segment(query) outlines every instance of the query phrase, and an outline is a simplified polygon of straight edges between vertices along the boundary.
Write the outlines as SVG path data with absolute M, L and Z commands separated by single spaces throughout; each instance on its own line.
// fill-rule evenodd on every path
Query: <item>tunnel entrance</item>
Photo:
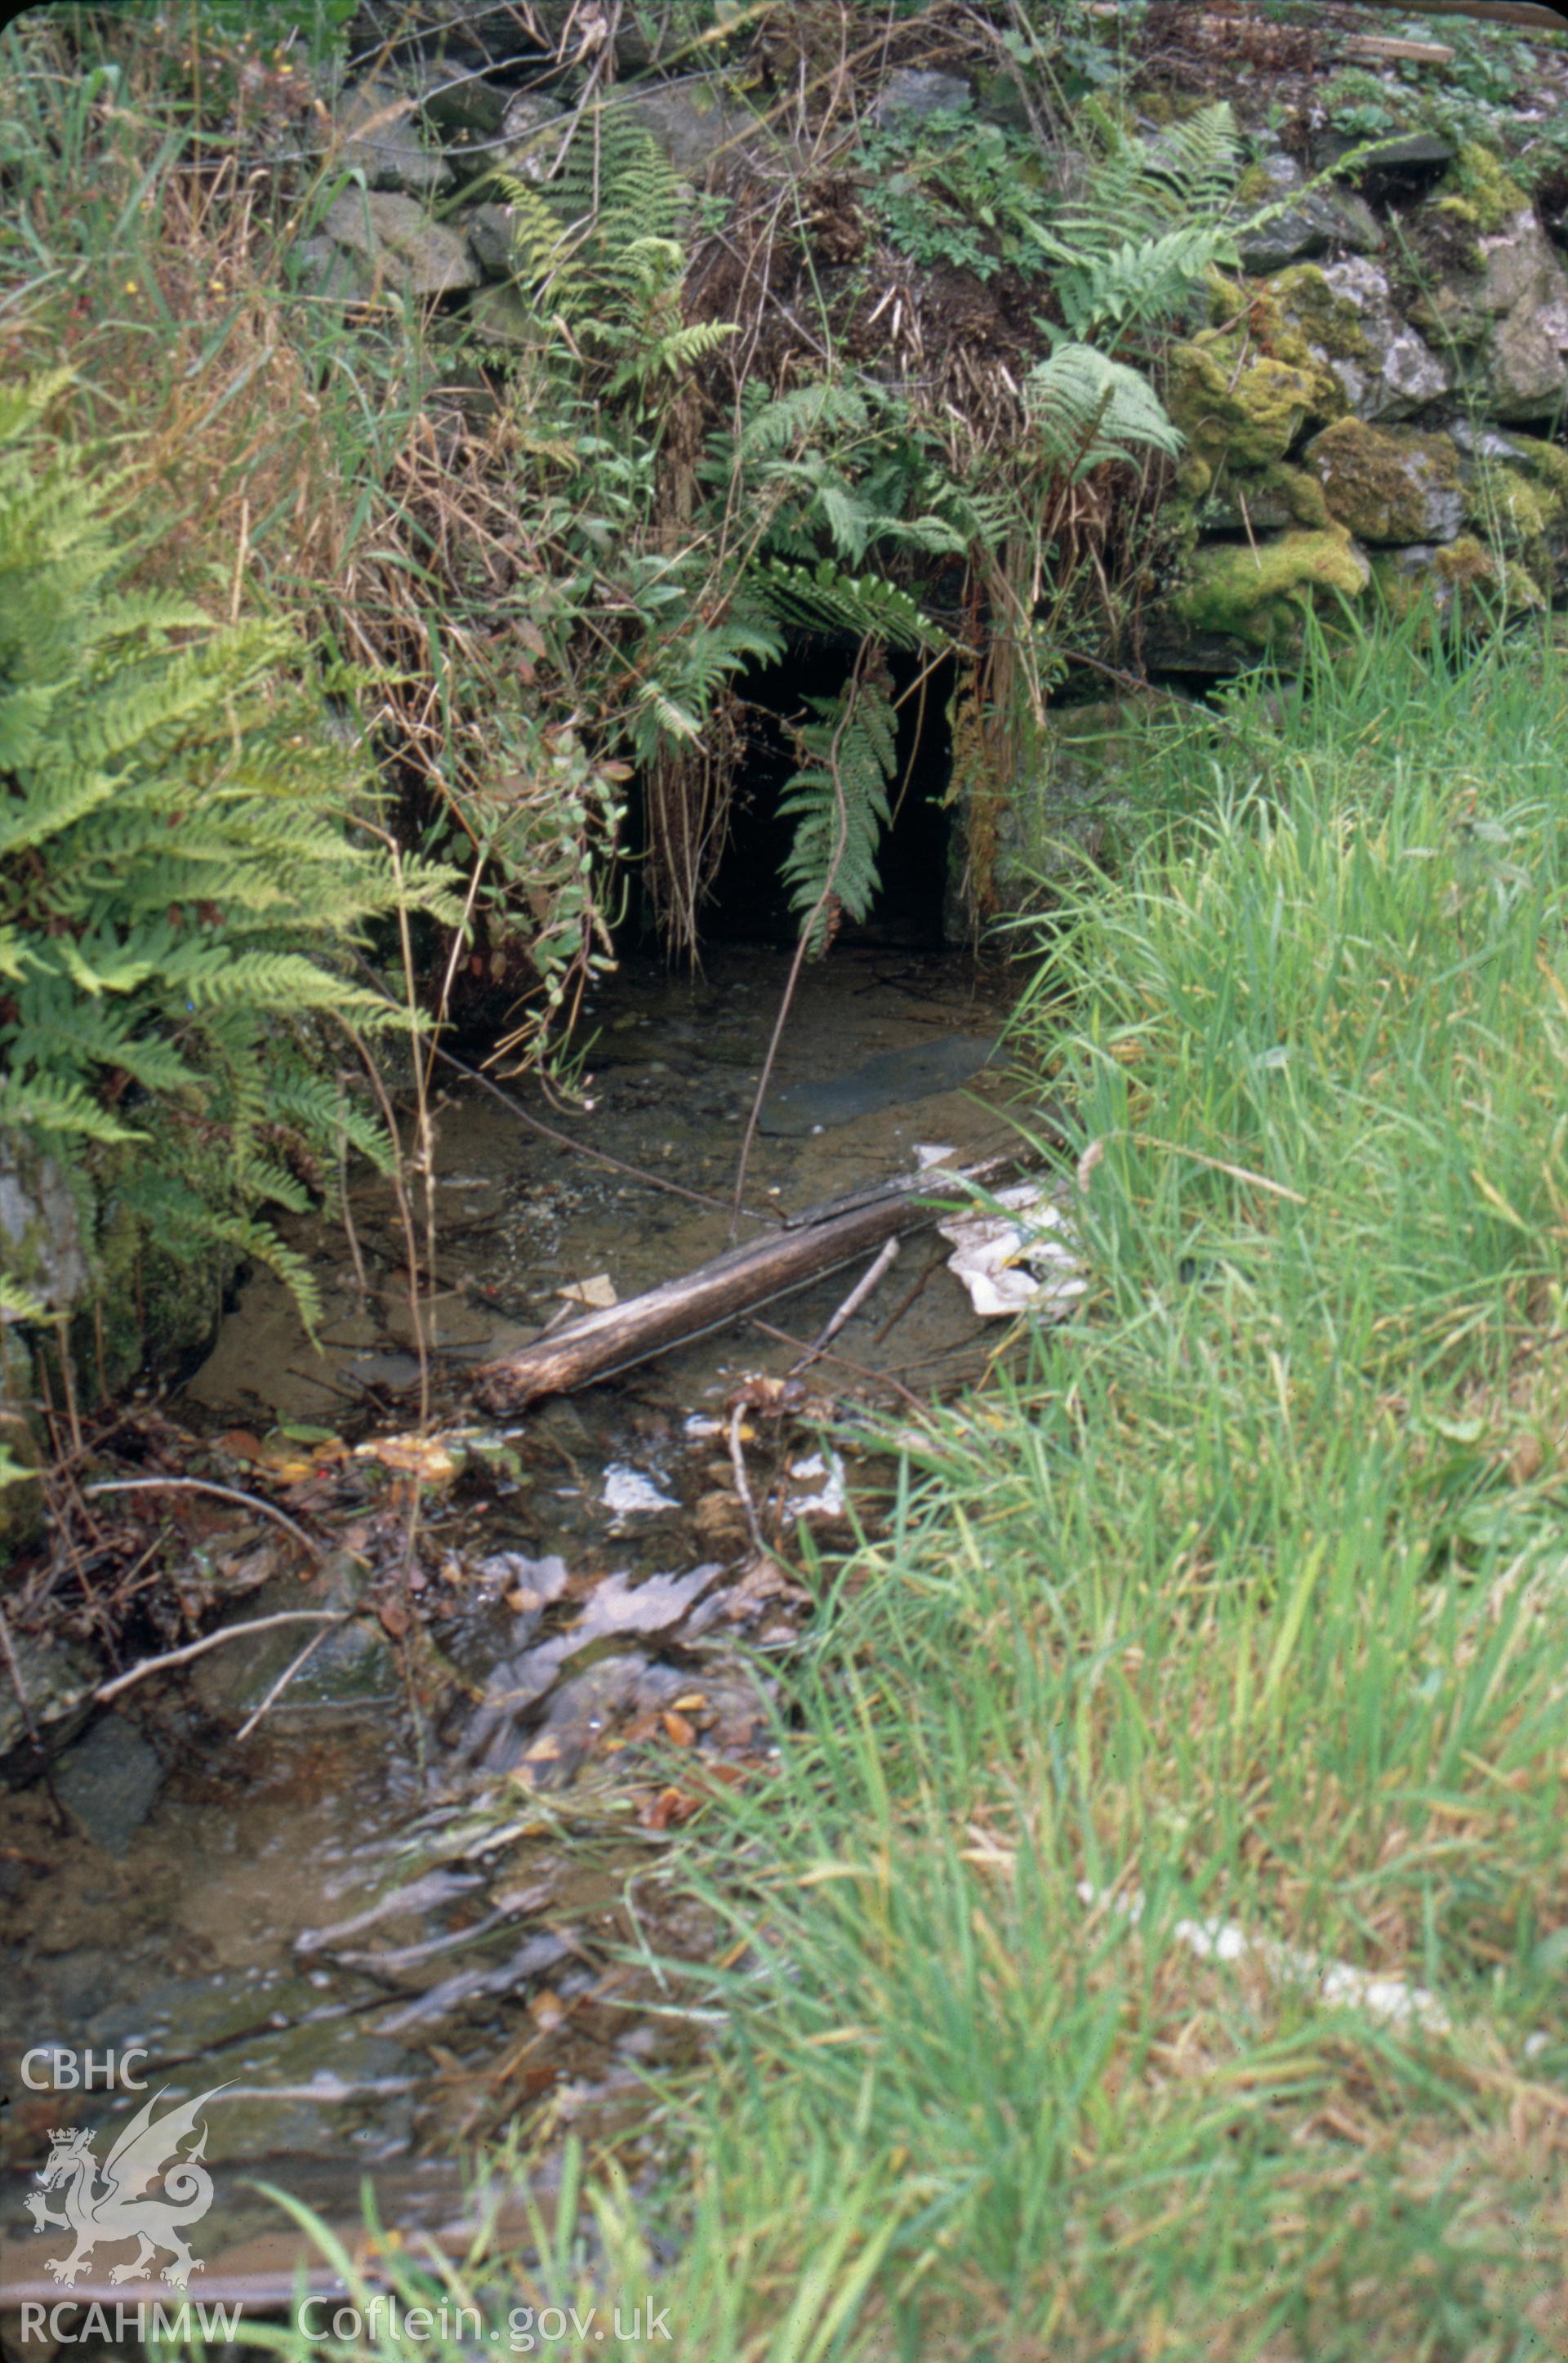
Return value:
M 780 875 L 792 838 L 792 822 L 778 813 L 779 801 L 800 759 L 785 723 L 806 717 L 809 698 L 834 696 L 842 688 L 855 652 L 849 645 L 814 643 L 746 679 L 746 745 L 730 810 L 727 838 L 712 892 L 701 913 L 701 938 L 705 944 L 792 946 L 800 929 Z M 933 666 L 917 651 L 889 656 L 899 715 L 897 771 L 889 792 L 894 818 L 878 854 L 879 889 L 865 922 L 845 921 L 838 942 L 929 949 L 942 947 L 954 813 L 942 806 L 951 775 L 951 736 L 947 713 L 955 671 L 952 658 Z M 654 926 L 645 897 L 635 923 L 645 943 Z

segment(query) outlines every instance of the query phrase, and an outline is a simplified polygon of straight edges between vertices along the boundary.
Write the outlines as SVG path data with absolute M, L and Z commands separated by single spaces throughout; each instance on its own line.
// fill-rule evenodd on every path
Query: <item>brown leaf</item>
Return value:
M 401 1601 L 387 1600 L 379 1603 L 377 1613 L 382 1627 L 393 1639 L 401 1639 L 406 1635 L 411 1624 L 410 1612 Z
M 700 1800 L 673 1786 L 664 1789 L 640 1809 L 638 1819 L 644 1826 L 657 1832 L 686 1821 L 697 1811 Z
M 222 1433 L 215 1440 L 217 1448 L 235 1458 L 253 1462 L 261 1462 L 266 1457 L 263 1444 L 252 1432 L 242 1428 L 237 1428 Z
M 668 1710 L 661 1718 L 665 1731 L 673 1746 L 683 1748 L 693 1747 L 696 1736 L 694 1726 L 683 1714 Z

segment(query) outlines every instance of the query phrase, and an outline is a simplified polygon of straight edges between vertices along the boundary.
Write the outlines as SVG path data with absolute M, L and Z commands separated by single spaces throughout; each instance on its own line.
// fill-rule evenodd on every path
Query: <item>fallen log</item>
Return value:
M 495 1409 L 517 1406 L 610 1376 L 833 1272 L 891 1238 L 934 1222 L 942 1208 L 932 1202 L 939 1193 L 950 1196 L 954 1182 L 994 1182 L 1017 1159 L 999 1155 L 957 1173 L 936 1167 L 904 1178 L 844 1212 L 839 1202 L 754 1241 L 745 1242 L 696 1270 L 620 1304 L 594 1313 L 477 1370 L 479 1393 Z

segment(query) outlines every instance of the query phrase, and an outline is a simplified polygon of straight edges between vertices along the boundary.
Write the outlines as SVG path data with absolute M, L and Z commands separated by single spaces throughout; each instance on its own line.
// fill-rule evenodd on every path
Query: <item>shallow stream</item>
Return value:
M 153 1542 L 178 1544 L 187 1581 L 222 1586 L 227 1620 L 366 1604 L 377 1613 L 331 1629 L 280 1624 L 133 1687 L 81 1731 L 54 1768 L 65 1829 L 37 1782 L 7 1796 L 0 1889 L 6 1903 L 1 2029 L 10 2103 L 0 2114 L 0 2309 L 60 2294 L 44 2267 L 68 2235 L 31 2232 L 23 2202 L 57 2126 L 94 2126 L 101 2157 L 142 2095 L 48 2089 L 57 2058 L 138 2050 L 137 2075 L 174 2101 L 203 2093 L 216 2199 L 196 2242 L 204 2297 L 285 2295 L 300 2239 L 246 2182 L 271 2181 L 351 2234 L 369 2174 L 383 2224 L 462 2235 L 465 2159 L 520 2118 L 549 2179 L 551 2146 L 566 2128 L 616 2140 L 635 2184 L 661 2162 L 633 2140 L 647 2064 L 679 2064 L 694 2046 L 651 1957 L 701 1956 L 716 1939 L 679 1886 L 670 1844 L 712 1780 L 766 1777 L 768 1667 L 811 1613 L 810 1592 L 755 1548 L 734 1478 L 727 1403 L 746 1381 L 783 1378 L 856 1277 L 845 1271 L 617 1378 L 507 1418 L 474 1410 L 469 1372 L 610 1287 L 619 1299 L 699 1265 L 726 1246 L 725 1215 L 549 1145 L 474 1086 L 459 1082 L 436 1108 L 436 1300 L 415 1331 L 397 1201 L 375 1178 L 352 1191 L 359 1271 L 339 1231 L 295 1225 L 325 1299 L 315 1348 L 276 1280 L 248 1280 L 204 1365 L 154 1414 L 201 1438 L 206 1476 L 273 1499 L 331 1545 L 319 1565 L 243 1507 L 187 1495 L 145 1509 Z M 850 947 L 805 977 L 745 1186 L 748 1205 L 792 1211 L 913 1167 L 922 1143 L 970 1154 L 1006 1138 L 1000 1062 L 977 1072 L 1004 1015 L 995 992 L 952 957 Z M 696 983 L 628 965 L 598 993 L 587 1110 L 561 1112 L 532 1084 L 510 1086 L 547 1123 L 693 1192 L 725 1200 L 788 963 L 784 955 L 725 949 Z M 809 1427 L 818 1398 L 853 1396 L 878 1373 L 920 1396 L 977 1371 L 991 1343 L 928 1233 L 918 1235 L 795 1392 L 789 1419 L 759 1402 L 736 1435 L 757 1517 L 785 1546 L 797 1520 L 842 1540 L 845 1490 L 870 1483 Z M 100 2247 L 72 2293 L 110 2295 L 108 2271 L 130 2252 Z M 436 1445 L 416 1438 L 422 1341 Z

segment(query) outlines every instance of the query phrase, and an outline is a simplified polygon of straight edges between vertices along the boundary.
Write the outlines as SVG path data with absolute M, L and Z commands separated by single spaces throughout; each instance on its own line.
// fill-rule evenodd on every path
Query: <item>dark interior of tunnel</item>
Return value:
M 737 781 L 724 850 L 700 922 L 703 943 L 793 944 L 800 926 L 780 877 L 793 827 L 778 807 L 798 760 L 785 719 L 807 717 L 809 698 L 836 696 L 855 659 L 853 644 L 812 642 L 746 679 L 748 749 Z M 881 886 L 864 922 L 845 922 L 837 940 L 915 949 L 941 947 L 954 814 L 943 806 L 951 774 L 951 739 L 947 711 L 953 686 L 954 662 L 907 652 L 890 657 L 899 704 L 898 771 L 891 788 L 895 825 L 884 837 L 878 865 Z M 635 889 L 627 922 L 628 948 L 651 948 L 656 928 L 646 898 Z M 641 850 L 643 816 L 634 791 L 630 842 Z

